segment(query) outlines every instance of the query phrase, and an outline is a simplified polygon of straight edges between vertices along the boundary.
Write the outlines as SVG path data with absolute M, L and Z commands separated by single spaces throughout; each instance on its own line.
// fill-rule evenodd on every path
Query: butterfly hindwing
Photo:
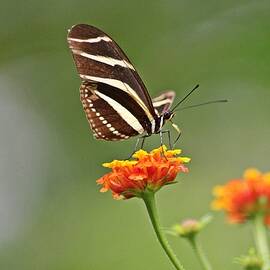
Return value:
M 152 99 L 153 105 L 157 114 L 160 115 L 161 115 L 170 109 L 171 106 L 174 100 L 175 96 L 175 92 L 173 91 L 168 91 L 164 92 L 158 96 Z
M 99 83 L 83 82 L 80 88 L 80 97 L 89 123 L 93 131 L 95 138 L 99 139 L 108 140 L 120 140 L 127 139 L 131 136 L 134 136 L 139 134 L 138 130 L 143 129 L 139 122 L 135 119 L 127 118 L 131 116 L 124 109 L 122 113 L 126 113 L 126 121 L 114 110 L 118 108 L 114 108 L 107 102 L 103 95 L 97 94 L 98 84 Z M 112 104 L 115 106 L 115 103 Z

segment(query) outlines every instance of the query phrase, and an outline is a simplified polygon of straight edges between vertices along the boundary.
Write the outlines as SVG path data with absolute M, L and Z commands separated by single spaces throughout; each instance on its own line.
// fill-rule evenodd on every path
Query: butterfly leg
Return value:
M 137 150 L 137 148 L 139 144 L 141 137 L 137 138 L 134 148 L 128 159 L 131 159 L 133 155 Z
M 140 149 L 144 149 L 143 148 L 145 142 L 146 136 L 144 136 L 143 135 L 141 144 Z
M 160 142 L 162 151 L 162 155 L 165 157 L 166 161 L 167 159 L 164 152 L 163 143 L 163 133 L 167 133 L 165 132 L 167 131 L 163 132 L 162 130 L 159 132 L 160 136 Z
M 173 148 L 174 148 L 177 142 L 180 138 L 182 134 L 182 133 L 179 129 L 179 131 L 178 135 L 173 144 Z
M 164 134 L 166 133 L 168 137 L 169 147 L 171 149 L 173 149 L 173 147 L 171 139 L 171 135 L 170 130 L 165 130 L 161 132 Z
M 174 148 L 182 133 L 178 126 L 170 120 L 171 123 L 173 128 L 175 129 L 178 134 L 178 135 L 173 144 L 173 148 Z
M 142 136 L 138 138 L 137 139 L 135 146 L 132 153 L 131 154 L 128 159 L 131 159 L 134 153 L 139 149 L 142 149 L 144 145 L 145 141 L 146 138 L 150 136 L 151 135 L 145 135 L 143 136 Z M 140 148 L 138 148 L 138 146 L 140 142 L 141 139 L 141 144 Z

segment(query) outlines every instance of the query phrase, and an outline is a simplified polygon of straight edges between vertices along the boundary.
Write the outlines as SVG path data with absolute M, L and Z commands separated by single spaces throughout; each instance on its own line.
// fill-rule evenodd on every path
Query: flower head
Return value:
M 209 215 L 205 215 L 200 219 L 199 220 L 193 219 L 187 219 L 182 222 L 179 224 L 174 225 L 170 231 L 168 231 L 168 233 L 173 235 L 182 237 L 187 238 L 193 238 L 206 226 L 211 222 L 212 218 L 213 217 Z
M 242 179 L 235 179 L 230 181 L 226 184 L 222 186 L 218 186 L 214 188 L 214 196 L 216 197 L 212 204 L 213 208 L 216 210 L 224 210 L 227 214 L 230 221 L 234 223 L 242 223 L 249 219 L 254 217 L 258 213 L 264 214 L 265 219 L 265 223 L 270 226 L 270 172 L 264 174 L 259 171 L 255 169 L 249 169 L 245 171 Z
M 140 197 L 140 194 L 148 189 L 154 192 L 158 190 L 165 185 L 173 182 L 179 172 L 188 172 L 187 166 L 183 165 L 191 160 L 186 157 L 182 157 L 176 156 L 181 153 L 181 150 L 167 150 L 165 146 L 161 147 L 153 150 L 149 153 L 143 150 L 137 151 L 133 156 L 134 160 L 115 160 L 109 163 L 104 163 L 103 166 L 112 169 L 112 172 L 105 174 L 104 176 L 97 180 L 97 183 L 103 186 L 100 192 L 104 192 L 111 190 L 114 198 L 119 199 L 123 198 L 127 199 L 136 196 Z

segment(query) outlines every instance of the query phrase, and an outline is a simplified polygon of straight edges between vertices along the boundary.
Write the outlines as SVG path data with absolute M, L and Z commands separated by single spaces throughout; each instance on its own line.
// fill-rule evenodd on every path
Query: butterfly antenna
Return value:
M 176 108 L 190 96 L 199 86 L 199 84 L 197 84 L 192 90 L 188 92 L 186 96 L 185 96 L 173 107 L 171 111 L 173 112 Z
M 225 99 L 223 100 L 218 100 L 210 101 L 198 104 L 186 106 L 175 111 L 180 111 L 191 108 L 198 107 L 210 104 L 220 103 L 224 103 L 229 101 Z

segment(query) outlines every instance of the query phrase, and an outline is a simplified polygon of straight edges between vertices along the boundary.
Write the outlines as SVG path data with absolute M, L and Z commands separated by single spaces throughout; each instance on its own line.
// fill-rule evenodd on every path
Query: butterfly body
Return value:
M 82 81 L 80 89 L 80 98 L 83 105 L 86 116 L 94 134 L 95 138 L 112 141 L 124 140 L 137 135 L 145 134 L 149 136 L 156 133 L 160 133 L 166 121 L 171 119 L 174 115 L 169 109 L 174 99 L 175 95 L 174 91 L 167 91 L 152 100 L 143 82 L 137 72 L 128 58 L 111 37 L 95 27 L 84 24 L 79 24 L 72 27 L 69 31 L 67 39 L 80 77 Z

